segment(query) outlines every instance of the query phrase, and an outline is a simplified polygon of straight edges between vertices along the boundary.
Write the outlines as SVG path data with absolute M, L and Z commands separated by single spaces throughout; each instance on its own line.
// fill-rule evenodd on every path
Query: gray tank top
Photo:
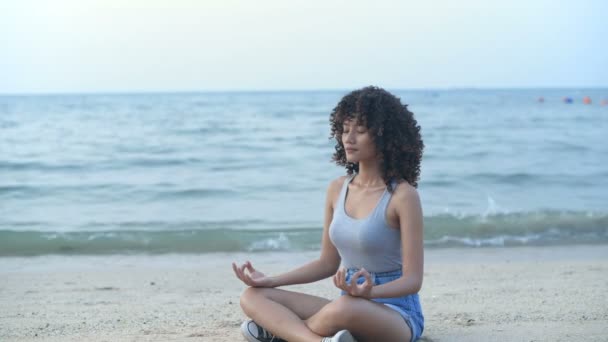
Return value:
M 343 266 L 349 268 L 364 268 L 371 272 L 384 272 L 401 269 L 402 265 L 401 236 L 399 229 L 391 228 L 386 221 L 386 210 L 391 196 L 390 192 L 386 189 L 371 214 L 362 219 L 356 219 L 346 215 L 345 202 L 349 184 L 354 179 L 354 175 L 345 180 L 335 207 L 332 221 L 329 228 L 329 235 L 332 242 L 337 249 L 341 257 Z M 394 180 L 390 185 L 394 188 L 396 184 Z

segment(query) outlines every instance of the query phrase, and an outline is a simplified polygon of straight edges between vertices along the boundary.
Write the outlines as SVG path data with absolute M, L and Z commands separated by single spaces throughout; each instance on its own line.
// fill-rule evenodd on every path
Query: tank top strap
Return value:
M 343 184 L 337 201 L 336 208 L 341 208 L 344 206 L 347 189 L 349 184 L 355 176 L 354 173 L 353 175 L 347 176 Z
M 397 180 L 393 178 L 392 180 L 391 178 L 390 185 L 393 191 L 394 190 L 395 190 L 397 186 Z
M 381 198 L 380 199 L 375 211 L 377 215 L 381 215 L 381 216 L 385 215 L 388 205 L 392 196 L 392 195 L 387 189 L 383 194 Z M 395 189 L 397 184 L 396 180 L 392 179 L 390 182 L 391 190 Z

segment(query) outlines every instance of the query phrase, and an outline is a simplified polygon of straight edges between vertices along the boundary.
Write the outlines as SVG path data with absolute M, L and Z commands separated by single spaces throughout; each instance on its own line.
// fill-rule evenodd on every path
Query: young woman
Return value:
M 343 97 L 330 115 L 331 136 L 336 139 L 334 159 L 337 164 L 346 168 L 347 175 L 331 181 L 327 191 L 320 258 L 289 272 L 273 277 L 267 276 L 255 269 L 249 261 L 241 265 L 232 264 L 236 276 L 248 286 L 241 297 L 241 306 L 245 314 L 251 318 L 240 327 L 247 341 L 329 342 L 334 341 L 414 341 L 422 334 L 424 321 L 418 295 L 423 280 L 423 228 L 421 204 L 416 190 L 424 144 L 420 135 L 420 127 L 412 114 L 397 97 L 380 88 L 370 86 L 352 92 Z M 285 285 L 310 283 L 333 276 L 333 282 L 343 295 L 334 300 L 276 288 Z

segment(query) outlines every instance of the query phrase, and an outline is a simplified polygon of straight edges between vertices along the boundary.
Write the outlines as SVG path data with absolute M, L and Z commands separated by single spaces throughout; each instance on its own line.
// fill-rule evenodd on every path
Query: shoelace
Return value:
M 274 335 L 262 327 L 258 325 L 258 335 L 259 337 L 263 337 L 265 339 L 269 339 L 269 342 L 277 341 L 277 342 L 281 341 L 285 341 L 279 338 L 278 338 Z M 276 341 L 275 339 L 276 337 Z

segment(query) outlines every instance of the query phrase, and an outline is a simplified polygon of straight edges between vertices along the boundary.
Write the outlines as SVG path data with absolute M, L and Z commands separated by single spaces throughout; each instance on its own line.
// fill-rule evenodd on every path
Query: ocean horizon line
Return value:
M 296 88 L 276 89 L 272 88 L 264 89 L 202 89 L 198 90 L 194 89 L 168 90 L 107 90 L 85 91 L 48 91 L 16 92 L 0 92 L 0 97 L 57 96 L 73 96 L 90 95 L 94 96 L 105 95 L 142 95 L 165 94 L 185 95 L 190 94 L 268 94 L 291 93 L 341 93 L 350 91 L 359 87 L 352 88 Z M 595 87 L 591 86 L 532 86 L 510 87 L 458 86 L 436 87 L 382 87 L 392 91 L 424 92 L 433 91 L 513 91 L 545 90 L 549 91 L 564 90 L 573 90 L 577 91 L 588 90 L 604 90 L 608 91 L 608 85 Z

